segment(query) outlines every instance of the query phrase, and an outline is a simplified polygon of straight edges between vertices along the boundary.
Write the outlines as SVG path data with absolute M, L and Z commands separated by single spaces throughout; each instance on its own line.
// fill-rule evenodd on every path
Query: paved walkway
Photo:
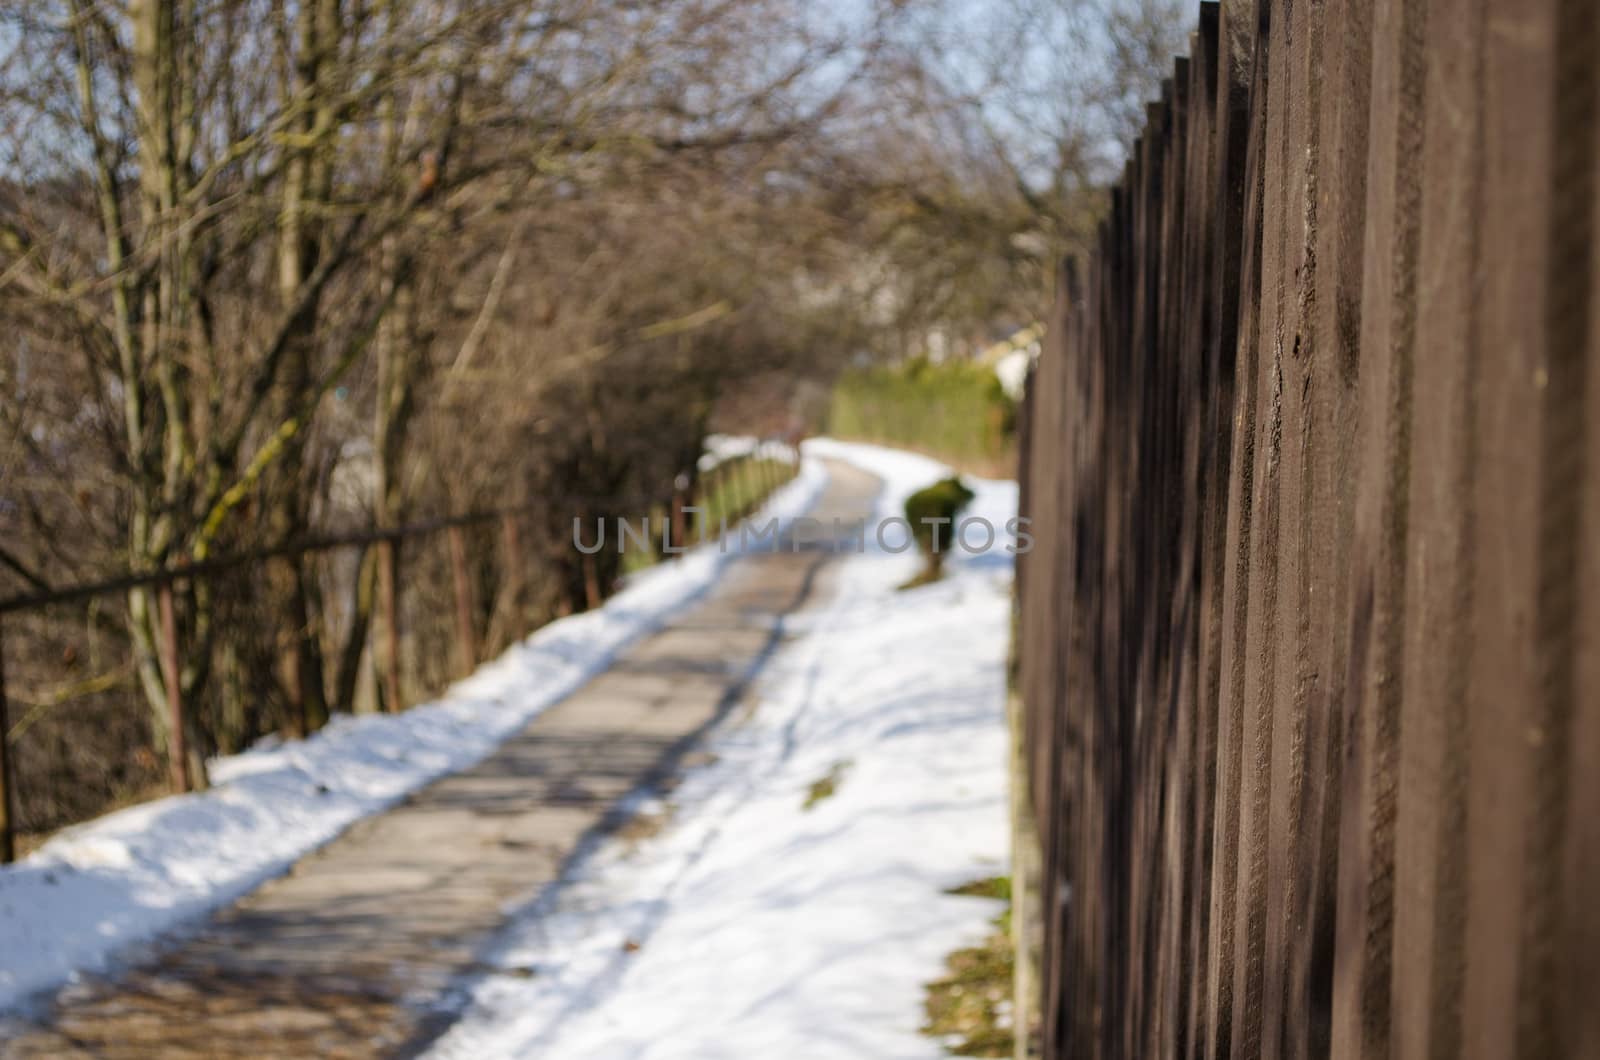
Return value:
M 452 1001 L 481 968 L 481 957 L 508 915 L 555 883 L 576 852 L 623 821 L 622 796 L 644 786 L 663 786 L 693 759 L 695 743 L 705 730 L 740 704 L 752 679 L 782 639 L 781 617 L 816 597 L 831 551 L 816 549 L 743 556 L 702 601 L 621 656 L 609 670 L 539 717 L 478 766 L 438 781 L 387 813 L 360 822 L 335 841 L 219 914 L 198 932 L 112 979 L 93 979 L 62 990 L 48 1013 L 31 1023 L 0 1024 L 0 1057 L 215 1058 L 403 1057 L 423 1049 L 452 1019 Z M 829 463 L 830 481 L 813 517 L 852 520 L 867 515 L 878 481 L 846 465 Z

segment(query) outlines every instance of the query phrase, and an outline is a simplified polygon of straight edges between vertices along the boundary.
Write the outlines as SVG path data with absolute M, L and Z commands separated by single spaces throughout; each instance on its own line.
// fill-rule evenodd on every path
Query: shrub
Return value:
M 933 580 L 939 576 L 944 556 L 954 543 L 956 520 L 975 495 L 956 477 L 951 477 L 911 494 L 904 504 L 905 517 L 910 524 L 913 537 L 928 560 L 924 580 Z

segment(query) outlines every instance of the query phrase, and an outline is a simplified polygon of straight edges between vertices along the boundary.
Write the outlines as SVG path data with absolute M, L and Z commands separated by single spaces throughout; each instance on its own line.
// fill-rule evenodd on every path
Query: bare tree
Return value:
M 3 317 L 19 338 L 5 360 L 5 500 L 26 515 L 30 533 L 0 549 L 9 576 L 32 588 L 125 568 L 146 569 L 269 541 L 294 540 L 320 524 L 358 516 L 396 522 L 441 461 L 409 444 L 423 410 L 434 417 L 429 433 L 446 439 L 455 399 L 423 399 L 424 388 L 442 372 L 444 394 L 492 359 L 482 351 L 508 305 L 516 260 L 553 260 L 536 246 L 554 214 L 597 193 L 651 195 L 648 183 L 700 165 L 685 202 L 727 178 L 724 163 L 751 175 L 762 152 L 814 130 L 831 103 L 808 75 L 838 50 L 792 3 L 683 0 L 647 7 L 607 0 L 388 1 L 25 0 L 0 17 L 0 269 Z M 365 562 L 339 607 L 326 600 L 322 572 L 304 561 L 287 561 L 227 593 L 198 581 L 180 599 L 183 692 L 195 700 L 221 665 L 227 709 L 197 716 L 187 743 L 199 757 L 226 727 L 230 745 L 262 724 L 239 716 L 244 699 L 272 699 L 279 720 L 303 733 L 349 699 L 372 620 L 375 571 Z M 584 368 L 703 329 L 725 313 L 719 301 L 677 288 L 602 303 L 626 311 L 544 365 L 513 349 L 522 376 L 549 371 L 548 392 L 580 386 Z M 159 623 L 148 592 L 129 593 L 124 627 L 158 744 L 165 742 Z M 326 495 L 357 443 L 373 456 L 364 513 Z M 585 417 L 597 438 L 619 436 L 591 407 Z M 337 645 L 330 645 L 329 610 L 349 613 Z M 242 614 L 241 588 L 260 614 Z

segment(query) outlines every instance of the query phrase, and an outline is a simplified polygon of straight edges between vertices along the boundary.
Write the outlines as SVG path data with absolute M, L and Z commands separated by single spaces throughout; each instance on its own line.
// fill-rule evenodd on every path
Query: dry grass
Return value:
M 828 773 L 814 782 L 809 786 L 807 795 L 802 808 L 809 811 L 821 802 L 833 796 L 853 763 L 849 760 L 840 760 L 831 766 Z
M 924 1033 L 940 1040 L 952 1055 L 966 1057 L 1008 1057 L 1013 1054 L 1014 1040 L 1012 1020 L 1013 958 L 1008 909 L 995 919 L 995 930 L 978 945 L 956 951 L 946 959 L 946 974 L 926 986 Z M 973 881 L 946 893 L 1010 901 L 1010 880 L 1006 876 Z

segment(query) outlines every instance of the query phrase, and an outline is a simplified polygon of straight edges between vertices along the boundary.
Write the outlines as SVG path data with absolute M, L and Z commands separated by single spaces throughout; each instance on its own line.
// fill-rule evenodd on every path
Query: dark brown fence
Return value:
M 1600 1057 L 1600 378 L 1595 320 L 1600 8 L 1593 0 L 1295 0 L 1203 6 L 1192 48 L 1150 114 L 1081 279 L 1069 268 L 1027 406 L 1023 500 L 1039 545 L 1021 567 L 1021 660 L 1032 793 L 1045 859 L 1043 1046 L 1048 1057 Z
M 515 605 L 527 572 L 523 533 L 531 515 L 559 508 L 573 513 L 662 510 L 670 523 L 670 539 L 680 545 L 691 541 L 686 511 L 699 511 L 701 519 L 731 523 L 748 516 L 771 492 L 789 480 L 798 466 L 798 455 L 759 460 L 757 450 L 721 461 L 655 496 L 567 496 L 543 499 L 536 507 L 509 507 L 416 520 L 400 526 L 363 528 L 280 543 L 242 553 L 148 571 L 125 573 L 91 583 L 39 589 L 0 600 L 0 865 L 16 857 L 17 795 L 22 784 L 62 783 L 62 779 L 19 777 L 12 746 L 20 734 L 9 716 L 5 670 L 7 617 L 83 604 L 136 589 L 153 589 L 158 607 L 160 667 L 167 698 L 169 743 L 166 753 L 172 790 L 191 791 L 202 780 L 203 760 L 184 745 L 193 707 L 185 702 L 180 674 L 181 629 L 176 617 L 184 593 L 200 583 L 273 561 L 376 546 L 378 551 L 377 590 L 384 648 L 375 654 L 385 710 L 396 711 L 404 704 L 400 673 L 402 612 L 399 606 L 403 544 L 445 534 L 448 542 L 456 674 L 465 677 L 481 660 L 480 611 L 474 600 L 467 530 L 497 527 L 499 592 Z M 585 571 L 589 606 L 599 606 L 605 591 L 586 562 Z M 518 617 L 514 637 L 530 632 L 524 617 Z M 706 537 L 713 527 L 701 524 Z

